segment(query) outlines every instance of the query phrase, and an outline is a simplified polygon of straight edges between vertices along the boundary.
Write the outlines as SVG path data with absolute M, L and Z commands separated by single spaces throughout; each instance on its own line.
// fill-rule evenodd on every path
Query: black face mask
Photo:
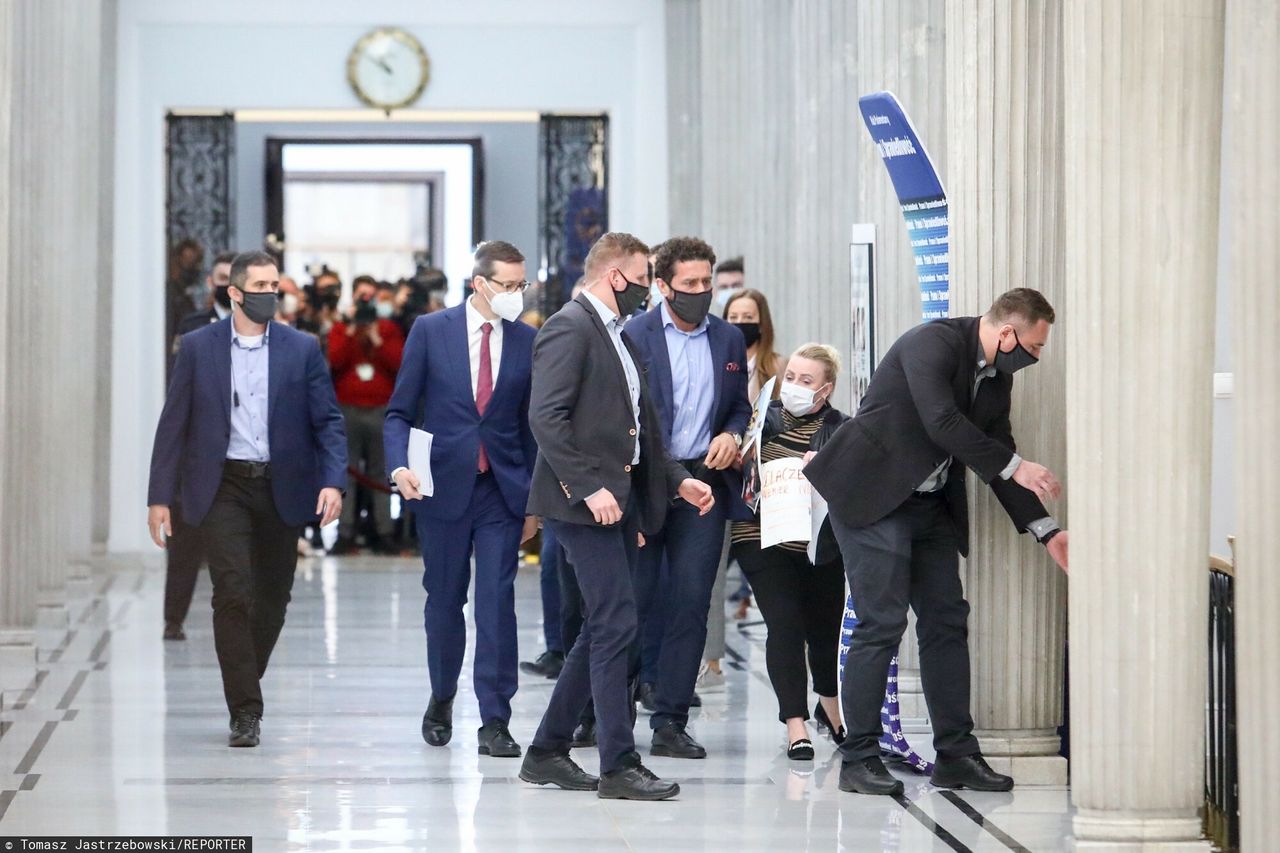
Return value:
M 273 318 L 276 312 L 277 302 L 277 294 L 272 292 L 243 293 L 244 299 L 240 307 L 248 319 L 255 324 L 265 324 Z
M 1037 363 L 1038 359 L 1022 346 L 1015 330 L 1015 348 L 1007 352 L 1001 351 L 998 345 L 993 364 L 996 369 L 1009 374 L 1013 374 L 1019 370 Z
M 759 341 L 761 336 L 760 331 L 760 326 L 758 322 L 753 322 L 749 323 L 733 323 L 733 325 L 740 330 L 743 335 L 746 347 L 749 348 Z
M 707 314 L 714 295 L 710 290 L 697 294 L 680 291 L 672 288 L 672 295 L 667 298 L 668 306 L 677 317 L 687 323 L 699 326 Z
M 229 291 L 229 287 L 225 286 L 216 286 L 214 289 L 214 298 L 216 303 L 224 309 L 230 309 L 232 302 Z
M 618 270 L 627 286 L 623 291 L 619 292 L 615 290 L 614 294 L 617 304 L 620 318 L 625 319 L 630 318 L 644 302 L 649 293 L 649 289 L 644 285 L 630 281 Z

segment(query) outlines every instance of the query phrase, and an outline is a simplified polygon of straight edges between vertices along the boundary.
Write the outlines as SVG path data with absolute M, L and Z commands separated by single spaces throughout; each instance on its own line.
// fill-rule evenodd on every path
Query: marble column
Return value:
M 906 110 L 945 185 L 947 181 L 945 0 L 858 0 L 856 7 L 857 57 L 858 93 L 893 91 Z M 896 194 L 878 151 L 873 146 L 859 113 L 854 118 L 857 137 L 853 145 L 857 162 L 853 222 L 875 224 L 877 252 L 875 326 L 877 356 L 884 353 L 902 333 L 921 322 L 921 306 L 913 256 Z M 921 688 L 914 613 L 899 651 L 899 698 L 904 729 L 921 729 L 928 715 Z
M 1198 810 L 1203 806 L 1212 378 L 1222 98 L 1223 4 L 1220 0 L 1067 0 L 1064 9 L 1066 280 L 1067 429 L 1073 516 L 1069 616 L 1071 655 L 1072 778 L 1076 846 L 1102 850 L 1205 849 Z
M 702 226 L 702 145 L 701 128 L 702 79 L 700 75 L 700 41 L 701 25 L 699 0 L 665 0 L 666 66 L 669 221 L 672 235 L 700 234 Z M 667 235 L 652 235 L 649 239 L 656 243 Z
M 1062 0 L 1012 4 L 998 0 L 947 0 L 946 34 L 952 314 L 981 315 L 1001 293 L 1021 285 L 1039 290 L 1060 313 L 1040 364 L 1016 376 L 1011 418 L 1020 453 L 1065 478 L 1067 461 L 1065 427 L 1065 335 L 1072 321 L 1064 306 Z M 1065 634 L 1066 578 L 1030 534 L 1019 535 L 989 487 L 970 476 L 971 550 L 965 566 L 965 587 L 971 605 L 970 632 L 973 710 L 977 735 L 990 764 L 1024 784 L 1067 784 L 1067 762 L 1059 756 Z M 1065 499 L 1047 507 L 1065 529 Z
M 1280 502 L 1280 375 L 1280 291 L 1275 281 L 1280 255 L 1280 171 L 1275 158 L 1280 129 L 1280 7 L 1272 0 L 1227 0 L 1225 129 L 1224 246 L 1232 284 L 1236 479 L 1236 617 L 1239 768 L 1243 850 L 1263 850 L 1275 843 L 1276 816 L 1280 813 L 1280 775 L 1274 759 L 1280 752 L 1280 737 L 1273 720 L 1280 697 L 1280 622 L 1275 617 L 1280 608 L 1280 528 L 1275 519 Z
M 118 0 L 102 0 L 100 15 L 98 86 L 98 119 L 91 138 L 96 139 L 98 152 L 97 245 L 97 266 L 94 276 L 97 292 L 94 374 L 93 473 L 91 550 L 95 556 L 106 555 L 110 520 L 111 392 L 111 325 L 112 315 L 114 191 L 116 51 Z

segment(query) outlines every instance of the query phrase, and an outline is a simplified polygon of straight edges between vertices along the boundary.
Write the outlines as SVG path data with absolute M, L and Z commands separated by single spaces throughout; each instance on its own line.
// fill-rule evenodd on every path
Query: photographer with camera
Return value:
M 366 477 L 380 483 L 385 469 L 382 426 L 402 357 L 404 338 L 399 326 L 391 319 L 380 317 L 376 305 L 377 283 L 367 277 L 356 278 L 354 311 L 351 319 L 337 318 L 328 335 L 328 355 L 338 399 L 346 421 L 349 465 L 366 472 Z M 371 506 L 378 540 L 374 550 L 380 553 L 392 553 L 392 527 L 389 492 L 371 488 Z M 350 499 L 345 502 L 339 526 L 339 538 L 331 553 L 340 554 L 354 552 L 358 511 L 355 493 L 358 483 L 351 476 L 348 492 Z

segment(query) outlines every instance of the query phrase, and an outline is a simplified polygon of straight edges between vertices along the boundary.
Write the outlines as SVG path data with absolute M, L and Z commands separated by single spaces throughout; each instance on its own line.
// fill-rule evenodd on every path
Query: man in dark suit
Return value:
M 843 555 L 857 618 L 844 671 L 843 700 L 848 736 L 844 744 L 840 789 L 870 794 L 899 794 L 904 786 L 888 774 L 879 758 L 880 714 L 889 664 L 906 627 L 908 605 L 917 615 L 923 689 L 929 708 L 937 754 L 932 783 L 941 787 L 1009 791 L 1014 780 L 989 768 L 972 733 L 967 617 L 957 558 L 968 553 L 968 514 L 964 470 L 969 469 L 991 487 L 1020 532 L 1031 531 L 1065 571 L 1069 537 L 1048 514 L 1040 500 L 1057 496 L 1061 488 L 1051 471 L 1017 455 L 1009 419 L 1013 372 L 1037 362 L 1056 315 L 1041 293 L 1020 287 L 999 297 L 985 315 L 934 321 L 909 330 L 892 346 L 876 370 L 856 417 L 843 426 L 805 468 L 806 477 L 828 502 L 831 520 Z
M 655 660 L 644 660 L 644 668 L 656 670 L 655 710 L 651 717 L 653 755 L 694 759 L 706 758 L 706 751 L 687 731 L 689 709 L 705 643 L 710 598 L 719 565 L 727 514 L 741 488 L 740 478 L 731 469 L 753 410 L 748 397 L 745 343 L 740 330 L 708 312 L 713 297 L 712 276 L 716 256 L 709 245 L 698 238 L 678 237 L 665 241 L 655 255 L 654 274 L 664 299 L 656 306 L 627 324 L 625 336 L 637 354 L 655 405 L 666 450 L 694 477 L 713 487 L 716 508 L 705 514 L 686 502 L 678 501 L 669 509 L 663 528 L 649 536 L 640 554 L 636 585 L 642 635 L 651 613 L 661 613 L 660 651 Z
M 597 790 L 601 798 L 659 800 L 678 795 L 679 785 L 661 781 L 641 764 L 632 733 L 634 704 L 628 682 L 629 656 L 636 635 L 637 615 L 633 579 L 642 531 L 657 532 L 663 528 L 669 501 L 677 495 L 705 514 L 714 508 L 712 490 L 667 455 L 663 447 L 659 423 L 639 360 L 622 337 L 621 326 L 648 295 L 648 247 L 631 235 L 613 231 L 599 238 L 585 260 L 586 289 L 546 322 L 535 341 L 530 423 L 539 448 L 528 507 L 552 528 L 577 576 L 586 620 L 557 680 L 546 712 L 520 771 L 522 780 L 574 790 Z M 589 695 L 594 698 L 601 778 L 588 775 L 568 757 L 573 734 Z
M 298 556 L 296 544 L 301 528 L 308 523 L 330 524 L 340 514 L 346 474 L 346 440 L 328 369 L 314 338 L 274 322 L 279 275 L 273 259 L 261 251 L 237 255 L 231 266 L 229 292 L 234 304 L 232 317 L 202 328 L 184 337 L 156 433 L 150 473 L 148 522 L 152 538 L 160 548 L 173 531 L 171 507 L 180 503 L 185 523 L 200 530 L 213 584 L 214 637 L 231 724 L 230 746 L 257 746 L 264 706 L 260 682 L 284 622 Z
M 164 599 L 164 640 L 186 640 L 183 624 L 189 611 L 200 568 L 204 561 L 204 554 L 197 531 L 184 523 L 180 509 L 175 507 L 171 515 L 173 535 L 168 537 L 166 549 L 166 577 Z M 180 321 L 171 351 L 176 355 L 184 335 L 230 316 L 231 304 L 228 288 L 231 264 L 236 254 L 230 252 L 221 252 L 215 258 L 206 283 L 213 293 L 213 304 L 207 309 L 189 314 Z
M 424 562 L 423 585 L 427 595 L 424 616 L 432 696 L 422 722 L 422 734 L 428 745 L 443 746 L 451 740 L 453 703 L 466 646 L 465 608 L 474 553 L 476 572 L 474 684 L 483 726 L 478 731 L 478 753 L 498 757 L 519 757 L 522 749 L 509 732 L 511 701 L 518 687 L 518 657 L 514 592 L 519 546 L 537 531 L 537 518 L 524 515 L 536 450 L 528 419 L 534 329 L 518 320 L 527 283 L 523 255 L 510 243 L 489 240 L 476 249 L 472 282 L 474 293 L 463 305 L 419 317 L 411 330 L 383 429 L 389 472 L 404 498 L 413 502 Z M 431 454 L 433 496 L 422 496 L 420 479 L 406 466 L 410 429 L 416 422 L 423 411 L 422 428 L 433 435 Z

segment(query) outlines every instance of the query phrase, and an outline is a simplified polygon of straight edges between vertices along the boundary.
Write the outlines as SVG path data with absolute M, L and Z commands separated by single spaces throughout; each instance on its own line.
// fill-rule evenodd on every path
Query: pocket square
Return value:
M 741 372 L 741 367 L 739 363 L 735 362 L 730 362 L 725 364 L 725 370 L 729 372 Z

